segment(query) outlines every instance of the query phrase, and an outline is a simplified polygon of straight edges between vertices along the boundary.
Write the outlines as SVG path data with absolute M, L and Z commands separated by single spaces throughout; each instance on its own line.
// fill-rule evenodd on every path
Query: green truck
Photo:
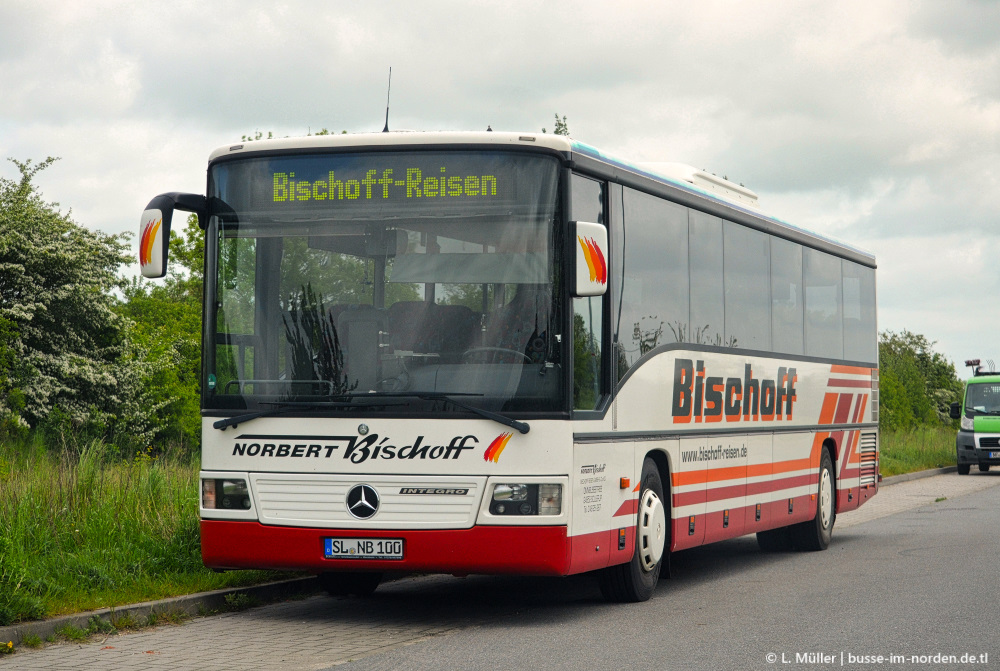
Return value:
M 967 381 L 963 402 L 952 403 L 950 409 L 951 418 L 960 420 L 960 427 L 956 439 L 957 465 L 960 476 L 969 474 L 972 466 L 976 464 L 981 472 L 988 472 L 992 465 L 1000 465 L 1000 372 L 983 372 L 978 359 L 966 361 L 966 365 L 974 369 L 974 377 Z

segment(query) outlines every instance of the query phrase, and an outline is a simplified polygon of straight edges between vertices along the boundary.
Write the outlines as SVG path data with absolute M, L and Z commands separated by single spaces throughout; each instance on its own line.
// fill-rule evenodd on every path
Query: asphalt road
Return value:
M 840 517 L 829 551 L 814 553 L 764 554 L 751 536 L 675 554 L 672 579 L 662 580 L 653 598 L 645 604 L 607 605 L 591 578 L 539 579 L 504 577 L 420 577 L 383 585 L 371 599 L 308 598 L 87 643 L 59 645 L 0 659 L 0 669 L 71 668 L 154 669 L 366 669 L 639 669 L 956 668 L 1000 666 L 1000 592 L 995 575 L 1000 569 L 1000 474 L 948 475 L 887 487 L 860 511 Z
M 839 530 L 828 552 L 798 554 L 763 554 L 751 536 L 682 553 L 675 557 L 673 578 L 662 582 L 650 603 L 642 605 L 601 606 L 596 590 L 580 579 L 555 582 L 463 581 L 435 591 L 438 608 L 468 608 L 476 621 L 457 632 L 337 667 L 341 671 L 357 669 L 475 669 L 530 668 L 543 659 L 547 669 L 666 669 L 875 668 L 914 666 L 926 668 L 960 668 L 971 665 L 940 663 L 933 656 L 974 654 L 977 660 L 1000 667 L 1000 589 L 995 575 L 1000 569 L 1000 486 Z M 387 595 L 392 609 L 404 609 L 425 597 L 421 590 L 409 587 Z M 902 655 L 905 663 L 858 661 L 860 657 Z

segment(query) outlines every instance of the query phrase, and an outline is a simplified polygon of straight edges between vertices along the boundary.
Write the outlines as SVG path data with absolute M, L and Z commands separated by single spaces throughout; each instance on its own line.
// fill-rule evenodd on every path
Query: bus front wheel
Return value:
M 646 458 L 643 465 L 639 498 L 639 507 L 635 529 L 636 545 L 632 559 L 626 563 L 609 567 L 600 571 L 599 580 L 601 591 L 606 600 L 614 602 L 639 602 L 648 600 L 655 590 L 669 545 L 669 516 L 664 500 L 663 487 L 658 468 L 651 458 Z

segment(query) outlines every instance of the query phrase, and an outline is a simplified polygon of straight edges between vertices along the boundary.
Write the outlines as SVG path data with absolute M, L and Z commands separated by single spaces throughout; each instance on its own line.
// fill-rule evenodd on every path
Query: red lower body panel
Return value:
M 477 526 L 469 529 L 447 530 L 399 530 L 377 531 L 341 530 L 263 525 L 255 521 L 201 520 L 201 544 L 204 564 L 211 568 L 296 570 L 318 572 L 341 570 L 418 571 L 446 573 L 510 573 L 532 575 L 565 575 L 571 572 L 573 544 L 565 526 Z M 373 538 L 404 538 L 404 560 L 352 560 L 324 558 L 324 537 Z

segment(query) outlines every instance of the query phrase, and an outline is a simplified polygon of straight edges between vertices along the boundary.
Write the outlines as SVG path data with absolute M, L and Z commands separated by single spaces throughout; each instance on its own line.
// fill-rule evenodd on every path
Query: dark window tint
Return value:
M 572 220 L 596 223 L 604 223 L 604 183 L 574 174 L 572 178 L 571 188 Z
M 691 209 L 690 214 L 690 233 L 689 237 L 691 298 L 690 313 L 691 342 L 702 344 L 719 346 L 723 344 L 724 324 L 723 243 L 721 219 Z
M 624 217 L 626 260 L 624 271 L 623 301 L 619 336 L 622 356 L 626 366 L 631 366 L 640 357 L 658 345 L 676 342 L 689 342 L 688 213 L 683 207 L 631 189 L 624 189 Z
M 573 298 L 573 350 L 574 354 L 573 369 L 573 408 L 583 410 L 594 410 L 600 402 L 603 373 L 602 356 L 602 343 L 604 320 L 604 297 Z M 605 224 L 604 199 L 604 183 L 573 174 L 571 186 L 572 220 Z
M 799 244 L 772 237 L 771 242 L 771 307 L 772 329 L 772 349 L 776 352 L 792 354 L 803 354 L 803 299 L 802 276 L 802 248 Z
M 875 270 L 849 261 L 842 260 L 843 290 L 844 359 L 866 362 L 875 362 L 877 357 L 876 346 Z
M 725 345 L 745 349 L 770 350 L 770 314 L 769 239 L 766 234 L 726 221 L 724 225 L 725 309 Z
M 805 293 L 805 347 L 807 355 L 834 358 L 843 358 L 841 274 L 841 259 L 819 251 L 807 248 L 803 252 L 803 262 Z

